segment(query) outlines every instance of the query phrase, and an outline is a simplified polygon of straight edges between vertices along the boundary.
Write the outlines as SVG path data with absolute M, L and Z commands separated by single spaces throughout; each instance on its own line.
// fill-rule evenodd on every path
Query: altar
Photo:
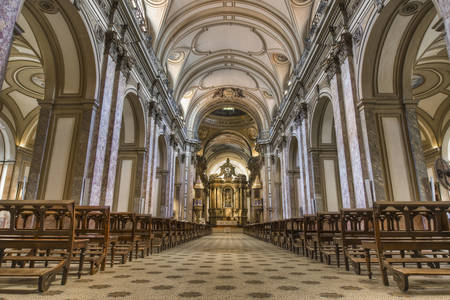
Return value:
M 241 226 L 246 224 L 247 220 L 247 179 L 245 175 L 241 174 L 236 174 L 235 166 L 231 164 L 228 158 L 225 163 L 220 167 L 220 171 L 216 174 L 211 175 L 208 182 L 209 196 L 208 210 L 209 216 L 209 224 L 219 226 Z
M 217 220 L 216 223 L 217 226 L 236 226 L 238 225 L 238 221 L 234 220 Z

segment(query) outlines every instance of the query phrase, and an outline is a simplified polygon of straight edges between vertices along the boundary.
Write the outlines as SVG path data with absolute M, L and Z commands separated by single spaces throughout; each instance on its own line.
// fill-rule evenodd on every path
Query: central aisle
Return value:
M 41 296 L 33 293 L 31 298 L 42 299 L 123 299 L 233 299 L 401 299 L 405 298 L 393 282 L 390 287 L 384 287 L 377 278 L 369 280 L 364 276 L 358 276 L 351 272 L 346 272 L 343 267 L 339 270 L 334 266 L 328 266 L 308 259 L 242 234 L 214 234 L 158 254 L 109 269 L 94 276 L 85 275 L 79 281 L 72 277 L 65 287 L 54 281 L 49 291 Z M 449 299 L 448 294 L 444 296 L 429 290 L 421 290 L 414 288 L 406 297 L 416 299 Z M 420 286 L 417 282 L 413 285 L 425 289 L 426 280 Z M 10 295 L 0 295 L 0 299 L 10 299 Z M 15 295 L 14 298 L 23 298 L 23 295 Z M 423 296 L 427 294 L 436 296 Z

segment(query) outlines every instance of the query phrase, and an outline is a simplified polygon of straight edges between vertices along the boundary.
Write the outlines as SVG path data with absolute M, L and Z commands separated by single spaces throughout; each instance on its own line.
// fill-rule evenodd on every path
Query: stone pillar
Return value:
M 222 196 L 222 191 L 223 187 L 220 185 L 216 190 L 217 190 L 217 194 L 216 198 L 217 202 L 217 208 L 221 209 L 223 206 L 222 199 L 223 201 Z
M 210 195 L 211 209 L 213 209 L 213 211 L 216 207 L 216 198 L 215 187 L 213 184 L 211 188 L 210 186 Z
M 47 143 L 49 132 L 50 122 L 52 118 L 53 114 L 53 104 L 46 101 L 47 102 L 40 103 L 39 119 L 37 125 L 36 134 L 29 176 L 26 192 L 25 199 L 28 200 L 35 200 L 38 198 L 40 186 L 41 176 L 43 174 L 45 153 L 47 149 Z
M 91 141 L 93 127 L 97 113 L 98 104 L 94 101 L 90 101 L 82 105 L 82 111 L 80 123 L 78 127 L 79 132 L 78 134 L 77 143 L 75 143 L 74 158 L 75 162 L 73 165 L 73 182 L 71 186 L 71 199 L 76 200 L 80 200 L 85 195 L 89 195 L 84 191 L 85 187 L 89 189 L 89 186 L 84 185 L 84 180 L 87 176 L 89 171 L 89 163 L 91 151 Z M 87 203 L 87 199 L 83 199 L 83 202 Z
M 334 121 L 336 137 L 336 142 L 339 165 L 340 182 L 341 186 L 342 202 L 343 208 L 351 208 L 356 206 L 353 186 L 353 182 L 350 151 L 348 143 L 347 128 L 345 121 L 345 114 L 343 101 L 341 81 L 340 76 L 339 60 L 335 57 L 331 57 L 328 62 L 327 70 L 332 96 L 332 100 Z
M 265 220 L 268 221 L 272 220 L 273 203 L 272 198 L 272 182 L 271 177 L 272 167 L 271 169 L 272 160 L 270 150 L 270 145 L 266 145 L 266 149 L 264 151 L 266 157 L 265 158 L 266 163 L 267 185 L 266 183 L 267 189 L 267 198 L 265 202 L 267 203 L 266 210 L 266 215 Z
M 105 35 L 105 47 L 103 57 L 103 61 L 101 73 L 101 78 L 99 100 L 99 112 L 95 117 L 92 134 L 92 145 L 91 147 L 93 154 L 90 158 L 88 176 L 91 180 L 90 205 L 100 205 L 101 188 L 105 161 L 106 144 L 108 139 L 108 134 L 111 104 L 114 86 L 116 65 L 119 55 L 119 46 L 120 42 L 117 37 L 117 33 L 109 30 Z
M 304 103 L 301 107 L 300 112 L 301 126 L 300 124 L 301 136 L 301 143 L 302 161 L 304 173 L 305 198 L 305 213 L 315 213 L 315 205 L 313 204 L 314 196 L 311 184 L 311 179 L 313 175 L 310 166 L 309 156 L 308 151 L 309 148 L 308 139 L 309 128 L 308 123 L 308 113 L 306 104 Z
M 20 13 L 22 6 L 23 0 L 3 0 L 0 6 L 0 88 L 3 84 L 4 78 L 9 57 L 10 49 L 12 44 L 14 31 L 15 23 Z
M 356 79 L 352 48 L 352 36 L 348 33 L 344 33 L 341 37 L 341 50 L 339 54 L 340 64 L 340 72 L 341 76 L 338 76 L 338 80 L 340 79 L 342 101 L 339 101 L 345 113 L 345 117 L 349 149 L 351 161 L 355 202 L 356 208 L 363 208 L 367 207 L 364 184 L 364 179 L 368 179 L 367 169 L 366 165 L 362 162 L 366 160 L 363 145 L 363 140 L 361 130 L 361 125 L 360 116 L 357 112 L 356 104 L 358 100 L 356 94 Z
M 169 218 L 173 217 L 173 208 L 174 190 L 175 168 L 175 148 L 176 146 L 175 142 L 171 136 L 168 154 L 168 168 L 167 189 L 167 217 Z
M 367 165 L 369 179 L 371 182 L 373 193 L 366 190 L 366 193 L 369 207 L 372 207 L 372 203 L 369 201 L 372 196 L 372 202 L 379 201 L 386 201 L 386 198 L 383 160 L 382 151 L 379 143 L 380 139 L 380 135 L 377 128 L 377 118 L 375 110 L 376 104 L 371 101 L 362 100 L 359 105 L 360 115 L 362 127 Z
M 130 62 L 130 58 L 125 55 L 120 56 L 115 70 L 116 76 L 114 84 L 108 128 L 108 135 L 106 141 L 105 157 L 101 190 L 101 204 L 112 206 L 113 200 L 116 175 L 117 161 L 118 151 L 120 143 L 120 136 L 122 121 L 122 115 L 126 84 L 129 73 L 131 67 Z
M 282 151 L 281 164 L 282 162 L 281 169 L 281 174 L 285 175 L 281 177 L 281 181 L 282 187 L 281 185 L 282 191 L 281 189 L 282 200 L 283 206 L 282 204 L 283 217 L 287 219 L 291 216 L 291 204 L 289 200 L 290 198 L 291 200 L 291 193 L 289 188 L 288 171 L 289 165 L 288 156 L 289 158 L 288 152 L 288 148 L 287 141 L 283 139 L 282 146 Z
M 143 188 L 145 184 L 145 161 L 147 156 L 147 152 L 145 148 L 142 148 L 137 150 L 136 171 L 135 179 L 134 192 L 133 200 L 137 198 L 144 198 L 145 194 L 143 192 L 146 190 Z M 145 203 L 143 213 L 146 211 L 145 208 Z
M 296 129 L 298 140 L 298 151 L 299 173 L 299 179 L 300 183 L 299 188 L 299 203 L 301 207 L 299 214 L 299 216 L 300 216 L 306 213 L 307 201 L 306 194 L 305 196 L 306 179 L 305 170 L 303 162 L 303 143 L 301 126 L 302 124 L 302 116 L 300 113 L 296 118 Z
M 184 205 L 183 212 L 183 219 L 186 220 L 187 218 L 188 201 L 190 185 L 189 182 L 190 178 L 190 174 L 191 158 L 191 146 L 188 142 L 188 144 L 186 144 L 185 157 L 185 161 L 184 180 L 184 186 L 183 201 Z
M 408 101 L 404 100 L 404 111 L 405 117 L 409 143 L 411 151 L 412 159 L 414 164 L 416 179 L 417 188 L 419 193 L 419 201 L 432 201 L 426 164 L 424 154 L 422 148 L 422 144 L 418 122 L 417 117 L 417 103 L 413 100 Z
M 154 164 L 154 150 L 155 140 L 154 142 L 155 136 L 155 117 L 156 111 L 154 102 L 150 102 L 148 109 L 148 114 L 146 136 L 146 143 L 147 155 L 145 161 L 144 171 L 144 175 L 145 185 L 144 184 L 145 192 L 143 193 L 145 196 L 145 207 L 144 211 L 148 213 L 150 212 L 151 202 L 151 191 L 153 183 L 152 178 L 152 172 Z

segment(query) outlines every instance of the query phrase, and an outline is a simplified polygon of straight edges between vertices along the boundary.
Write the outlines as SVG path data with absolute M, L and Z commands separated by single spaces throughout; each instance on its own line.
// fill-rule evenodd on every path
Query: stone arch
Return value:
M 98 91 L 98 61 L 92 36 L 88 25 L 70 1 L 47 2 L 51 5 L 45 9 L 36 2 L 26 1 L 24 5 L 21 13 L 28 22 L 37 42 L 42 56 L 45 79 L 45 94 L 44 99 L 49 100 L 61 97 L 80 97 L 83 99 L 95 99 Z
M 296 136 L 292 136 L 290 140 L 289 153 L 288 158 L 289 156 L 289 167 L 288 172 L 289 184 L 291 213 L 291 217 L 295 217 L 299 216 L 300 212 L 299 208 L 300 208 L 300 200 L 299 186 L 300 182 L 299 153 L 299 143 Z
M 174 194 L 173 207 L 174 216 L 177 220 L 182 218 L 182 200 L 181 196 L 182 178 L 182 170 L 180 162 L 180 159 L 179 154 L 175 159 L 175 163 L 174 190 Z
M 94 104 L 98 94 L 99 62 L 95 43 L 86 17 L 81 15 L 71 1 L 25 1 L 17 22 L 24 32 L 14 38 L 13 45 L 18 42 L 28 48 L 29 52 L 37 55 L 25 62 L 36 69 L 42 69 L 38 77 L 29 76 L 39 88 L 26 98 L 30 107 L 30 101 L 34 98 L 33 110 L 25 110 L 26 114 L 16 115 L 20 129 L 19 136 L 23 136 L 28 127 L 29 121 L 33 121 L 35 116 L 39 118 L 36 133 L 39 138 L 32 147 L 30 175 L 25 199 L 71 199 L 78 200 L 82 198 L 85 167 L 85 154 L 88 150 L 90 121 L 84 120 L 92 111 L 90 104 Z M 16 59 L 13 64 L 9 63 L 8 68 L 13 67 Z
M 143 187 L 143 172 L 145 156 L 145 122 L 143 108 L 135 91 L 128 91 L 125 95 L 123 104 L 122 123 L 120 130 L 120 137 L 117 161 L 115 192 L 113 199 L 113 211 L 133 211 L 137 213 L 142 213 L 144 208 L 144 198 L 142 197 Z
M 253 118 L 257 124 L 259 133 L 269 129 L 270 113 L 258 99 L 258 98 L 251 94 L 243 92 L 246 98 L 246 102 L 238 98 L 226 99 L 221 99 L 219 102 L 218 99 L 213 99 L 213 91 L 197 99 L 191 103 L 186 115 L 186 123 L 187 129 L 193 132 L 197 132 L 202 120 L 209 114 L 215 110 L 230 106 L 234 107 L 245 112 Z
M 168 196 L 169 186 L 168 188 L 169 181 L 168 150 L 168 143 L 166 139 L 165 135 L 161 134 L 157 139 L 156 157 L 155 164 L 156 168 L 154 189 L 152 195 L 152 215 L 157 216 L 166 216 L 168 212 L 168 207 L 169 201 Z
M 284 209 L 282 193 L 282 171 L 281 161 L 280 157 L 276 156 L 275 160 L 274 186 L 274 190 L 273 197 L 274 195 L 276 200 L 275 203 L 276 203 L 275 208 L 275 218 L 273 219 L 283 219 L 283 209 Z
M 313 186 L 319 212 L 320 211 L 337 211 L 343 207 L 341 197 L 339 168 L 334 120 L 333 104 L 328 97 L 320 97 L 316 103 L 313 113 L 310 139 L 311 141 L 311 159 L 313 171 Z
M 427 51 L 428 43 L 433 44 L 436 40 L 445 38 L 445 32 L 434 36 L 430 32 L 440 30 L 441 26 L 437 26 L 439 19 L 432 1 L 418 2 L 400 2 L 390 1 L 383 9 L 380 14 L 373 12 L 366 30 L 367 34 L 363 37 L 360 51 L 359 84 L 360 99 L 372 99 L 375 105 L 385 105 L 384 111 L 377 112 L 374 106 L 377 133 L 381 142 L 372 152 L 382 164 L 382 168 L 373 177 L 383 178 L 384 182 L 381 186 L 375 186 L 376 197 L 393 201 L 416 200 L 430 200 L 429 178 L 430 172 L 426 170 L 431 166 L 434 154 L 429 151 L 424 152 L 423 136 L 430 136 L 428 131 L 419 131 L 426 128 L 425 123 L 434 123 L 443 118 L 442 114 L 437 114 L 436 120 L 431 120 L 434 116 L 424 116 L 427 109 L 423 103 L 425 98 L 421 95 L 429 95 L 428 101 L 436 101 L 428 91 L 417 92 L 424 83 L 416 82 L 417 73 L 423 73 L 423 63 L 418 64 L 423 53 Z M 444 41 L 441 51 L 434 46 L 433 61 L 438 62 L 442 66 L 448 66 L 449 62 Z M 449 107 L 441 106 L 444 116 Z M 439 136 L 440 127 L 434 132 L 434 136 Z

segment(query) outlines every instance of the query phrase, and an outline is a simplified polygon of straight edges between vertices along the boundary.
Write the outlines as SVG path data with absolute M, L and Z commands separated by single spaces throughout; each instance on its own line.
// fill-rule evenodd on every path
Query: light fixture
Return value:
M 226 111 L 233 111 L 236 109 L 233 107 L 224 107 L 223 110 Z

